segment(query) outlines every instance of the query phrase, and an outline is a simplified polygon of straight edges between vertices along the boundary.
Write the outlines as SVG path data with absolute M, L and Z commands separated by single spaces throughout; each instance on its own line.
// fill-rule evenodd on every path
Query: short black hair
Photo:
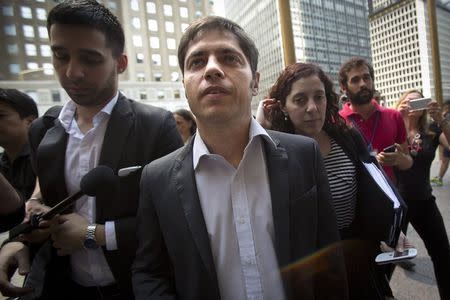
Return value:
M 114 57 L 116 58 L 124 52 L 124 48 L 125 40 L 123 28 L 118 19 L 112 12 L 103 5 L 94 0 L 68 0 L 62 2 L 57 5 L 49 12 L 47 20 L 47 28 L 50 37 L 50 29 L 53 24 L 76 25 L 80 25 L 93 28 L 102 32 L 105 36 L 107 46 L 111 48 Z
M 35 102 L 31 97 L 26 94 L 21 92 L 16 89 L 6 89 L 0 88 L 0 102 L 6 104 L 16 111 L 19 115 L 21 119 L 23 119 L 29 116 L 38 117 L 38 111 L 37 106 Z
M 253 77 L 255 76 L 257 69 L 259 53 L 254 42 L 250 37 L 239 25 L 228 19 L 217 16 L 207 16 L 191 23 L 182 36 L 178 48 L 178 60 L 181 71 L 184 75 L 184 64 L 189 45 L 189 43 L 195 39 L 199 34 L 213 30 L 220 30 L 227 31 L 233 34 L 238 41 L 240 47 L 249 62 Z

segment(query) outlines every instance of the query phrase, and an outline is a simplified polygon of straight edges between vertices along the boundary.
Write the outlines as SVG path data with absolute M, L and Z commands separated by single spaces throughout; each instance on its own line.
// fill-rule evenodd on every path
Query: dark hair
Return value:
M 21 119 L 23 119 L 29 116 L 38 117 L 38 111 L 37 106 L 35 102 L 31 97 L 26 94 L 21 92 L 16 89 L 6 89 L 0 88 L 0 102 L 5 103 L 13 109 L 18 113 Z
M 189 45 L 189 43 L 195 39 L 201 33 L 213 30 L 219 30 L 228 31 L 236 37 L 240 46 L 250 65 L 253 76 L 256 74 L 259 54 L 254 42 L 240 26 L 230 20 L 216 16 L 207 16 L 191 23 L 181 38 L 178 49 L 178 62 L 182 73 L 184 74 L 184 63 Z
M 185 109 L 179 109 L 173 112 L 173 113 L 178 115 L 180 116 L 187 121 L 191 121 L 192 125 L 190 128 L 190 134 L 193 135 L 196 131 L 197 127 L 195 118 L 191 112 L 189 110 Z
M 69 0 L 61 2 L 57 5 L 49 12 L 47 20 L 47 28 L 50 37 L 50 29 L 53 24 L 80 25 L 93 28 L 100 31 L 105 35 L 106 45 L 112 49 L 113 56 L 116 58 L 123 53 L 125 41 L 123 29 L 117 17 L 103 5 L 94 0 Z
M 348 75 L 349 72 L 354 68 L 365 66 L 369 69 L 369 73 L 371 77 L 372 81 L 374 81 L 374 70 L 371 64 L 367 62 L 364 58 L 360 57 L 352 57 L 347 61 L 342 64 L 339 71 L 339 82 L 340 86 L 342 86 L 347 87 Z
M 270 89 L 268 98 L 272 98 L 280 101 L 281 105 L 278 109 L 272 109 L 269 117 L 272 123 L 272 129 L 279 131 L 296 134 L 293 123 L 289 118 L 286 120 L 281 108 L 286 105 L 287 98 L 291 91 L 293 84 L 302 78 L 306 78 L 312 76 L 317 76 L 324 85 L 326 98 L 327 99 L 325 120 L 323 129 L 327 132 L 338 130 L 347 130 L 348 128 L 344 120 L 339 114 L 339 96 L 333 91 L 333 83 L 320 67 L 314 64 L 308 63 L 295 63 L 288 66 L 282 71 L 274 85 Z

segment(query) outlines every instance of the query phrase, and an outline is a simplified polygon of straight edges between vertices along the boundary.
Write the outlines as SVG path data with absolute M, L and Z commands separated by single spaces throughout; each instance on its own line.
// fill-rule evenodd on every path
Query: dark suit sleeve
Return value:
M 326 272 L 319 273 L 315 280 L 315 291 L 316 299 L 348 299 L 348 295 L 346 273 L 343 254 L 339 242 L 340 240 L 337 225 L 335 213 L 331 203 L 331 196 L 328 181 L 320 153 L 316 145 L 315 162 L 315 171 L 317 183 L 318 200 L 318 226 L 317 230 L 318 236 L 318 244 L 323 253 L 321 262 L 327 266 Z
M 173 282 L 173 276 L 166 247 L 163 238 L 153 202 L 151 198 L 152 183 L 155 183 L 150 178 L 151 169 L 148 165 L 142 173 L 140 202 L 138 213 L 138 218 L 137 235 L 139 240 L 138 247 L 134 263 L 132 267 L 132 278 L 134 294 L 137 300 L 160 299 L 175 299 L 175 290 Z

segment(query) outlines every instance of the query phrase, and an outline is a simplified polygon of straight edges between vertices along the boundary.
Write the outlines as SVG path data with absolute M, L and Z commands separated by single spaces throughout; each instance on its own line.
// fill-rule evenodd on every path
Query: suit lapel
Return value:
M 203 262 L 210 276 L 212 277 L 213 281 L 217 283 L 217 278 L 211 249 L 210 242 L 205 223 L 196 186 L 195 177 L 193 167 L 192 154 L 193 140 L 192 138 L 190 144 L 183 149 L 175 163 L 175 178 L 177 194 L 184 211 L 189 228 Z
M 47 205 L 54 205 L 66 197 L 67 195 L 64 172 L 65 160 L 65 155 L 67 140 L 67 135 L 64 129 L 58 120 L 56 120 L 55 125 L 47 131 L 38 147 L 37 157 L 38 165 L 37 167 L 39 180 L 43 180 L 39 183 L 43 187 L 54 187 L 54 190 L 44 193 L 52 199 L 45 199 Z M 53 174 L 52 176 L 44 175 L 44 171 L 47 174 Z
M 265 146 L 266 159 L 269 177 L 274 227 L 275 231 L 275 248 L 277 255 L 278 262 L 280 267 L 286 266 L 290 261 L 290 223 L 289 200 L 289 187 L 288 164 L 288 159 L 286 151 L 284 148 L 279 147 L 279 141 L 271 135 L 277 146 L 276 149 L 266 141 Z
M 111 114 L 105 134 L 100 157 L 99 161 L 99 165 L 106 165 L 110 167 L 115 171 L 117 171 L 122 153 L 126 147 L 125 143 L 131 127 L 134 122 L 134 117 L 130 105 L 122 94 L 119 94 L 118 100 Z

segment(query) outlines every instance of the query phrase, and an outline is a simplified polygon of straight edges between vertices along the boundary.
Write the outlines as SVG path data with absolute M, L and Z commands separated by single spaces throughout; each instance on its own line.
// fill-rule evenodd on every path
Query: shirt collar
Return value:
M 64 129 L 68 132 L 70 131 L 71 125 L 75 115 L 76 109 L 76 105 L 73 100 L 69 100 L 63 107 L 58 117 L 59 120 Z M 94 116 L 93 121 L 95 127 L 98 122 L 99 116 L 104 114 L 111 115 L 112 111 L 118 100 L 119 91 L 117 91 L 114 97 Z
M 209 151 L 200 134 L 197 128 L 197 132 L 195 135 L 193 143 L 193 164 L 194 170 L 197 168 L 200 158 L 204 156 L 213 155 Z M 276 144 L 268 134 L 264 128 L 255 120 L 252 117 L 249 130 L 249 140 L 246 149 L 258 135 L 265 139 L 268 143 L 274 147 L 276 147 Z

